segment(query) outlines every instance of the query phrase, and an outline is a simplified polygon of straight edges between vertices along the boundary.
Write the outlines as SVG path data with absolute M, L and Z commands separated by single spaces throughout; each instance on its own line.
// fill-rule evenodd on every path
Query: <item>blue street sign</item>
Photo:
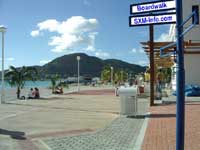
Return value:
M 174 10 L 176 8 L 176 4 L 174 0 L 168 0 L 166 1 L 161 1 L 149 2 L 137 4 L 132 4 L 130 7 L 130 13 L 133 14 L 137 14 L 150 12 L 159 11 Z
M 134 16 L 130 16 L 129 19 L 129 25 L 130 27 L 135 26 L 141 26 L 153 24 L 163 24 L 176 23 L 176 14 L 174 13 L 164 13 L 162 14 L 156 14 L 146 15 Z

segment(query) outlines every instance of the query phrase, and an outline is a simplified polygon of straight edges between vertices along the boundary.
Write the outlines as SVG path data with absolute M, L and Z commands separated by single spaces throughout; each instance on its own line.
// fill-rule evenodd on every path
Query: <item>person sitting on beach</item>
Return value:
M 28 94 L 28 99 L 33 99 L 35 97 L 34 93 L 33 88 L 31 88 Z
M 61 87 L 56 87 L 55 94 L 63 94 L 63 88 Z
M 40 97 L 39 89 L 36 87 L 35 86 L 34 97 L 35 99 L 39 99 Z

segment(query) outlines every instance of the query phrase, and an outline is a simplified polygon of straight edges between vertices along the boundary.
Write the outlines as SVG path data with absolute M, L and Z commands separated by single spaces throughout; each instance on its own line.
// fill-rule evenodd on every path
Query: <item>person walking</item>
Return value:
M 156 81 L 156 92 L 157 94 L 156 99 L 161 100 L 162 98 L 162 86 L 163 82 L 162 84 L 164 76 L 161 70 L 159 70 L 158 74 L 157 72 Z

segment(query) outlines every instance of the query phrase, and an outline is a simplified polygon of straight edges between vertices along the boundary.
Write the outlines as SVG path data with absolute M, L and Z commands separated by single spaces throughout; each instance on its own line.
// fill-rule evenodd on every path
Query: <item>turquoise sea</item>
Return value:
M 46 80 L 47 81 L 34 81 L 36 82 L 30 81 L 26 81 L 25 88 L 28 87 L 26 88 L 34 87 L 32 88 L 37 87 L 47 87 L 51 86 L 51 85 L 50 81 Z M 5 88 L 7 89 L 11 88 L 11 87 L 5 80 Z M 0 87 L 1 85 L 1 80 L 0 82 Z

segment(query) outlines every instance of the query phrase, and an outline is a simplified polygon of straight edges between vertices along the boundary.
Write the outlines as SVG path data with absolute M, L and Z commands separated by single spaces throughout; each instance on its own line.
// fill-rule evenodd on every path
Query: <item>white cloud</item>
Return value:
M 7 57 L 9 58 L 4 58 L 5 61 L 14 61 L 16 59 L 12 57 Z M 1 61 L 3 59 L 1 58 L 0 58 Z
M 145 53 L 144 50 L 145 49 L 139 49 L 138 52 L 141 53 Z
M 94 52 L 96 50 L 95 47 L 94 47 L 90 45 L 91 46 L 89 46 L 84 50 Z
M 146 66 L 150 63 L 148 61 L 142 60 L 137 63 L 142 66 Z
M 98 50 L 100 51 L 95 52 L 95 56 L 102 58 L 106 58 L 110 57 L 110 54 L 106 52 L 103 52 L 102 50 Z
M 30 34 L 32 37 L 36 37 L 40 35 L 40 34 L 39 30 L 35 30 L 30 33 Z
M 37 26 L 39 27 L 39 30 L 47 30 L 51 32 L 57 31 L 59 24 L 60 23 L 56 20 L 54 19 L 51 19 L 44 21 L 40 23 L 39 22 Z
M 56 36 L 50 37 L 49 46 L 52 46 L 53 48 L 51 51 L 59 53 L 61 52 L 68 51 L 71 49 L 75 49 L 78 47 L 87 47 L 86 50 L 95 51 L 95 42 L 96 36 L 98 33 L 93 31 L 97 29 L 98 24 L 98 20 L 96 19 L 87 19 L 81 16 L 74 16 L 64 21 L 60 22 L 54 19 L 45 20 L 45 21 L 38 23 L 37 28 L 38 26 L 38 30 L 34 30 L 39 32 L 38 34 L 43 31 L 47 31 L 52 32 L 57 34 Z M 30 32 L 32 33 L 33 32 L 34 34 L 34 31 Z M 36 31 L 35 34 L 37 34 Z
M 70 48 L 74 46 L 75 45 L 76 45 L 80 44 L 81 38 L 74 35 L 66 34 L 62 34 L 64 35 L 51 37 L 51 41 L 48 44 L 51 46 L 55 46 L 54 49 L 51 50 L 54 52 L 58 52 L 56 53 L 63 52 L 65 50 Z
M 162 42 L 171 41 L 171 39 L 169 35 L 170 34 L 164 33 L 162 33 L 159 38 L 154 41 L 158 42 Z
M 137 51 L 134 47 L 131 51 L 132 53 L 136 53 Z
M 40 64 L 44 65 L 42 64 L 46 64 L 50 62 L 52 60 L 41 60 L 40 63 Z
M 135 53 L 133 54 L 138 53 L 143 53 L 141 54 L 145 53 L 143 49 L 141 48 L 138 49 L 134 48 L 129 52 L 131 53 Z
M 5 59 L 8 61 L 12 61 L 16 60 L 12 57 L 9 57 Z

